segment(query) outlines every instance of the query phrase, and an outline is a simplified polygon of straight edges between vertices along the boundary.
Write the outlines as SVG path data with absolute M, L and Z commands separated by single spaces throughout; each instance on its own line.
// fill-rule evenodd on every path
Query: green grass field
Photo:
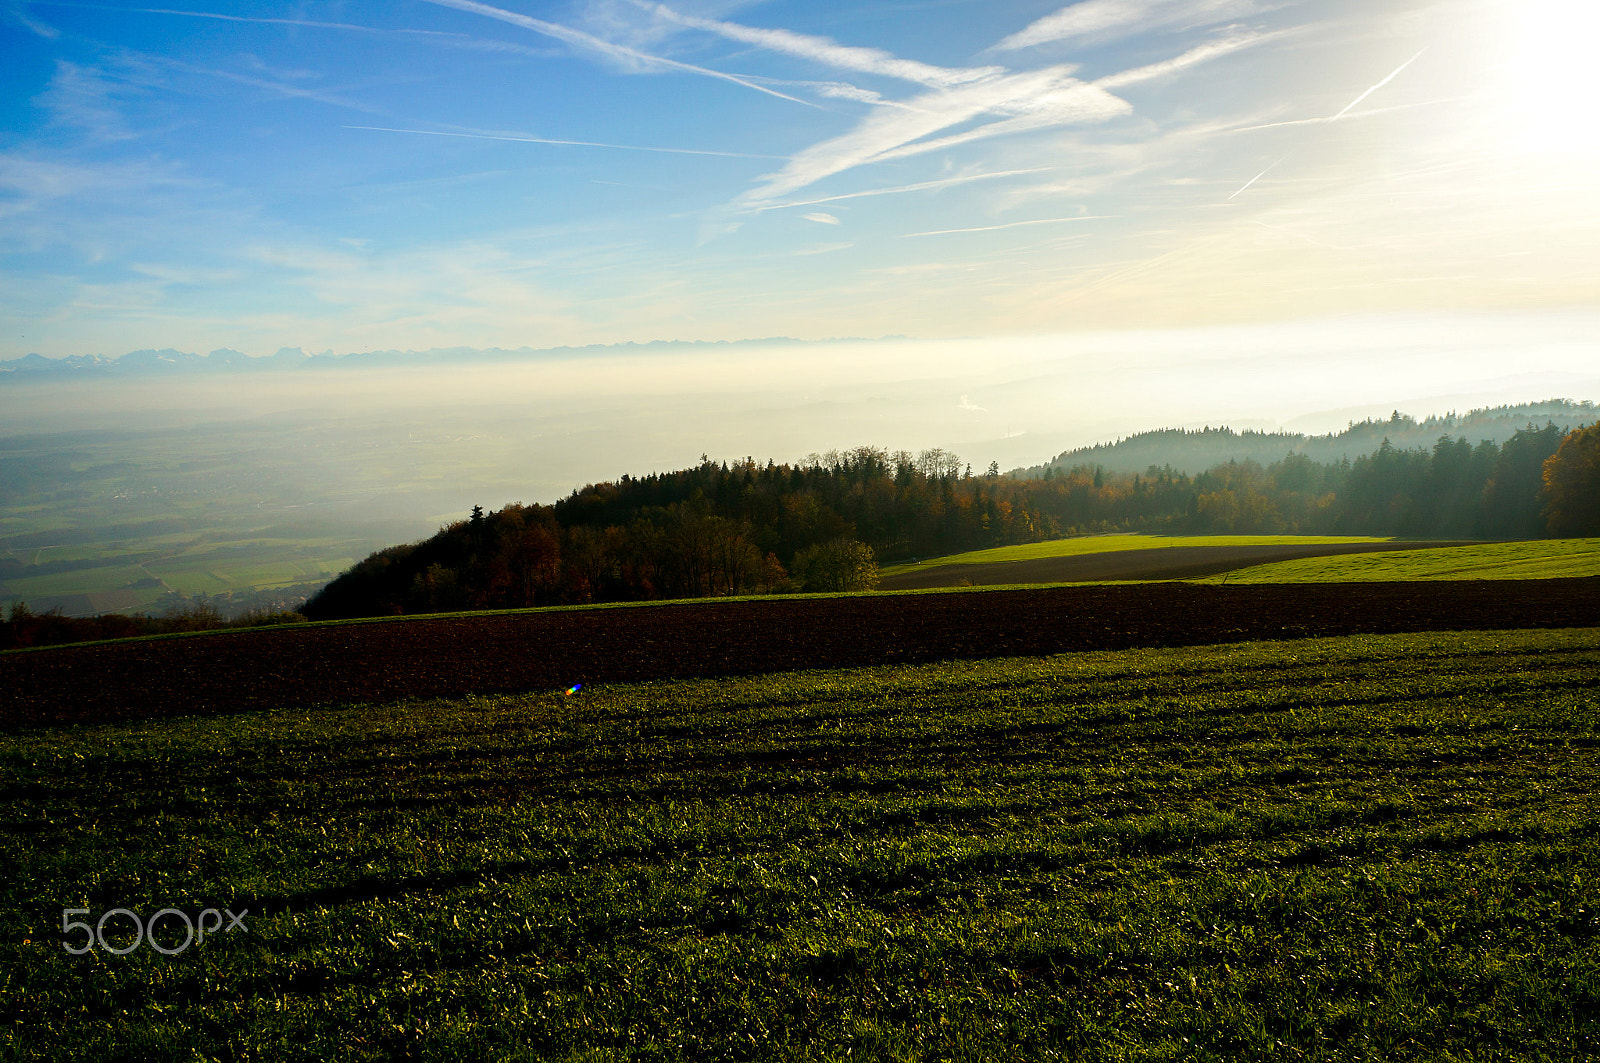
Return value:
M 1600 538 L 1475 544 L 1459 547 L 1310 558 L 1277 562 L 1227 573 L 1226 583 L 1253 583 L 1491 579 L 1522 579 L 1600 576 Z M 1214 576 L 1196 582 L 1223 582 L 1224 576 Z
M 583 691 L 9 733 L 0 742 L 0 1059 L 1171 1060 L 1566 1060 L 1600 1055 L 1600 804 L 1600 629 L 1347 638 L 604 687 Z M 63 908 L 154 910 L 207 903 L 252 909 L 246 934 L 217 935 L 181 954 L 66 955 L 59 935 Z
M 928 559 L 915 563 L 886 566 L 881 573 L 887 576 L 943 565 L 991 563 L 1130 550 L 1207 546 L 1308 545 L 1381 542 L 1392 541 L 1387 538 L 1337 536 L 1257 535 L 1194 536 L 1166 536 L 1139 534 L 1113 534 L 1076 537 L 974 551 Z

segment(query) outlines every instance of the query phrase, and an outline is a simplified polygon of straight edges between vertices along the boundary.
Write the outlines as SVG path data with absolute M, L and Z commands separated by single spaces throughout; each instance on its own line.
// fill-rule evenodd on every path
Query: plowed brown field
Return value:
M 706 601 L 620 608 L 434 618 L 224 632 L 194 636 L 0 653 L 0 726 L 99 721 L 421 697 L 535 690 L 590 683 L 1154 646 L 1401 631 L 1600 626 L 1600 578 L 1546 580 L 1214 586 L 1171 583 L 934 594 Z

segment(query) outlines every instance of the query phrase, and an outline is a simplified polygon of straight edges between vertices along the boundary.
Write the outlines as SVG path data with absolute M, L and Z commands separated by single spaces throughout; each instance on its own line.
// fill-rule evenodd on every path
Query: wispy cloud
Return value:
M 331 93 L 259 78 L 231 71 L 197 66 L 168 59 L 162 62 L 170 68 L 197 75 L 218 78 L 266 90 L 289 98 L 303 99 L 371 114 L 386 114 L 382 108 Z
M 1012 177 L 1049 171 L 1047 167 L 1029 168 L 971 174 L 885 188 L 871 189 L 805 200 L 774 203 L 758 208 L 762 210 L 770 210 L 813 205 L 865 197 L 902 194 L 943 188 L 973 182 Z
M 35 34 L 46 39 L 53 40 L 59 38 L 59 31 L 34 17 L 29 13 L 25 4 L 19 0 L 6 0 L 0 7 L 0 16 L 5 20 L 12 21 L 24 27 Z
M 1264 33 L 1245 33 L 1202 44 L 1174 58 L 1100 78 L 1093 82 L 1095 86 L 1110 91 L 1130 85 L 1154 80 L 1175 74 L 1192 67 L 1267 41 L 1279 35 Z
M 823 212 L 814 212 L 800 215 L 801 218 L 807 220 L 827 225 L 838 226 L 843 224 L 837 216 Z
M 282 80 L 319 80 L 324 76 L 321 71 L 303 68 L 286 68 L 273 66 L 261 60 L 258 56 L 246 52 L 242 57 L 247 64 L 255 71 Z
M 837 68 L 907 80 L 932 87 L 948 87 L 965 84 L 1004 73 L 1003 67 L 986 67 L 966 69 L 941 67 L 899 58 L 881 49 L 842 45 L 828 38 L 801 34 L 783 29 L 759 28 L 682 14 L 662 4 L 633 0 L 639 7 L 673 23 L 710 32 L 735 41 L 808 59 Z
M 797 152 L 786 167 L 763 178 L 762 183 L 738 197 L 735 208 L 756 211 L 820 180 L 869 163 L 933 151 L 978 139 L 1073 122 L 1097 121 L 1130 111 L 1127 102 L 1069 76 L 1071 67 L 1058 66 L 1035 71 L 1007 75 L 916 96 L 906 110 L 879 110 L 862 118 L 851 131 Z M 959 134 L 932 140 L 923 139 L 986 115 L 998 116 L 995 120 Z
M 907 103 L 885 97 L 881 92 L 841 81 L 823 81 L 812 79 L 781 78 L 747 73 L 739 76 L 764 85 L 807 90 L 825 99 L 848 100 L 881 107 L 909 107 Z
M 1487 101 L 1495 98 L 1493 94 L 1484 93 L 1440 98 L 1354 111 L 1344 111 L 1339 114 L 1337 120 L 1342 122 L 1423 108 L 1473 101 Z M 1251 124 L 1226 128 L 1219 131 L 1227 133 L 1243 133 L 1278 128 L 1309 125 L 1326 125 L 1336 120 L 1334 116 L 1325 115 L 1317 117 Z
M 513 55 L 543 60 L 560 57 L 565 53 L 554 47 L 534 47 L 498 40 L 451 33 L 449 34 L 432 34 L 435 43 L 441 46 L 506 55 Z
M 827 244 L 810 246 L 795 251 L 795 255 L 808 256 L 829 253 L 836 251 L 848 249 L 856 245 L 851 242 L 839 242 Z
M 815 106 L 808 102 L 767 87 L 747 78 L 649 54 L 595 36 L 573 28 L 508 11 L 472 0 L 423 0 L 438 6 L 456 9 L 505 22 L 560 41 L 578 49 L 603 56 L 631 70 L 672 69 L 735 83 L 762 93 L 807 106 Z
M 125 14 L 144 14 L 183 17 L 235 23 L 269 25 L 348 32 L 370 35 L 391 35 L 421 37 L 443 46 L 547 59 L 563 53 L 553 50 L 541 50 L 510 42 L 479 38 L 460 33 L 405 27 L 384 27 L 320 20 L 251 16 L 196 10 L 152 8 L 126 8 L 105 4 L 77 3 L 66 0 L 37 0 L 52 6 L 114 11 Z
M 708 150 L 633 145 L 536 137 L 525 135 L 444 131 L 407 128 L 346 125 L 346 129 L 377 131 L 435 136 L 571 146 L 589 147 L 648 152 L 736 158 L 755 158 L 766 159 L 783 158 L 778 156 Z
M 935 230 L 904 234 L 906 238 L 915 237 L 1001 230 L 1040 225 L 1069 223 L 1110 218 L 1115 216 L 1107 215 L 1079 215 L 1077 216 L 1027 220 L 984 226 Z
M 736 211 L 772 210 L 782 200 L 822 179 L 865 165 L 946 150 L 986 139 L 1022 134 L 1059 126 L 1095 122 L 1130 113 L 1132 106 L 1109 90 L 1165 77 L 1268 40 L 1272 34 L 1241 32 L 1196 46 L 1174 58 L 1117 73 L 1090 83 L 1072 77 L 1073 67 L 1062 65 L 1015 73 L 997 67 L 945 68 L 901 59 L 878 49 L 847 47 L 829 39 L 685 15 L 653 0 L 630 0 L 638 7 L 676 24 L 716 33 L 726 38 L 811 59 L 843 69 L 902 78 L 934 89 L 866 116 L 850 131 L 798 151 L 783 170 L 765 176 L 732 204 Z M 1194 25 L 1254 6 L 1255 0 L 1204 0 L 1179 4 L 1176 0 L 1087 0 L 1033 24 L 1032 39 L 1042 40 L 1147 23 Z M 880 95 L 849 86 L 833 94 L 876 104 L 887 103 Z
M 64 2 L 64 0 L 40 0 L 52 6 L 96 10 L 106 10 L 124 13 L 150 14 L 196 18 L 242 23 L 282 25 L 309 28 L 319 28 L 370 33 L 385 33 L 389 31 L 363 25 L 303 19 L 245 16 L 223 13 L 177 9 L 145 8 L 130 8 L 104 4 Z
M 992 51 L 1016 50 L 1064 40 L 1106 40 L 1174 26 L 1186 28 L 1217 23 L 1242 16 L 1260 9 L 1255 0 L 1084 0 L 1039 19 L 993 46 Z
M 8 152 L 0 152 L 0 192 L 7 194 L 7 200 L 0 203 L 0 217 L 22 213 L 50 201 L 77 197 L 111 203 L 130 196 L 149 195 L 154 188 L 177 189 L 192 193 L 196 183 L 148 163 L 128 163 L 94 166 Z
M 894 101 L 890 101 L 874 90 L 865 89 L 846 83 L 836 82 L 815 83 L 814 87 L 819 94 L 829 98 L 846 99 L 877 105 L 899 105 Z
M 1098 122 L 1133 112 L 1130 104 L 1095 85 L 1069 79 L 1033 97 L 1019 101 L 1016 106 L 1000 109 L 1021 113 L 945 137 L 917 142 L 883 152 L 875 161 L 881 162 L 951 148 L 979 140 L 1020 134 L 1060 126 Z
M 47 110 L 55 124 L 80 129 L 101 141 L 130 140 L 135 134 L 128 128 L 116 103 L 116 97 L 126 86 L 109 78 L 104 71 L 59 59 L 55 65 L 55 71 L 47 88 L 35 98 L 35 102 Z

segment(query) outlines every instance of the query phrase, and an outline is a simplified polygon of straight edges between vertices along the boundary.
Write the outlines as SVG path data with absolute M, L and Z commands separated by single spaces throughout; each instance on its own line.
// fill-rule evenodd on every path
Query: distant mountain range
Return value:
M 371 366 L 427 365 L 560 359 L 575 354 L 621 354 L 784 345 L 809 345 L 861 341 L 849 339 L 805 341 L 782 337 L 733 341 L 660 341 L 536 349 L 526 346 L 514 349 L 454 347 L 416 351 L 384 350 L 337 355 L 330 351 L 312 355 L 299 348 L 282 348 L 271 356 L 252 356 L 225 347 L 204 355 L 170 349 L 132 351 L 121 356 L 77 355 L 51 359 L 35 353 L 0 362 L 0 380 L 48 377 L 113 377 L 200 373 L 276 372 Z
M 1431 448 L 1444 434 L 1476 444 L 1486 440 L 1501 444 L 1525 426 L 1553 423 L 1564 431 L 1600 421 L 1600 408 L 1595 403 L 1558 400 L 1471 410 L 1465 414 L 1436 415 L 1420 421 L 1397 411 L 1388 419 L 1353 422 L 1342 432 L 1313 436 L 1288 432 L 1235 431 L 1226 427 L 1151 430 L 1119 440 L 1064 452 L 1045 464 L 1016 470 L 1010 475 L 1037 479 L 1049 468 L 1062 470 L 1080 466 L 1098 466 L 1109 472 L 1142 473 L 1154 465 L 1193 475 L 1228 461 L 1253 461 L 1265 466 L 1282 460 L 1287 454 L 1301 454 L 1325 464 L 1378 451 L 1385 439 L 1397 449 Z

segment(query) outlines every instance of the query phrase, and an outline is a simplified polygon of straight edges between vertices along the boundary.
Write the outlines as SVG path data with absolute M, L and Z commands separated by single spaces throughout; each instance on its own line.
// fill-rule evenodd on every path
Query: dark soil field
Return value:
M 1288 544 L 1188 547 L 1119 551 L 1014 561 L 939 565 L 882 579 L 880 590 L 903 590 L 1033 583 L 1192 579 L 1273 562 L 1323 556 L 1470 545 L 1460 541 L 1409 541 L 1395 542 L 1292 545 Z
M 1224 586 L 1169 584 L 1071 587 L 939 594 L 703 601 L 632 607 L 463 616 L 266 629 L 0 653 L 0 727 L 162 717 L 411 698 L 540 690 L 580 683 L 615 682 L 1100 650 L 1342 635 L 1448 630 L 1600 626 L 1600 578 L 1546 580 Z

